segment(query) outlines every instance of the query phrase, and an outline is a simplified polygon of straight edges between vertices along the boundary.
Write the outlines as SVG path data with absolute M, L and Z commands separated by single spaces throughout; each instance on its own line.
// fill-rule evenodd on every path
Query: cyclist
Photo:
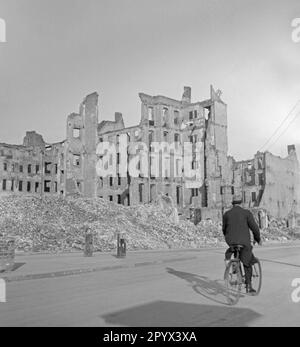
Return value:
M 229 246 L 238 245 L 244 246 L 240 253 L 240 258 L 245 270 L 245 280 L 247 293 L 254 294 L 256 292 L 252 287 L 252 266 L 257 261 L 253 254 L 252 249 L 250 233 L 249 229 L 253 232 L 254 240 L 260 245 L 262 245 L 259 228 L 251 212 L 241 207 L 242 199 L 240 195 L 234 195 L 232 203 L 233 207 L 223 215 L 223 232 L 226 242 Z M 225 260 L 229 261 L 233 253 L 230 247 L 225 254 Z

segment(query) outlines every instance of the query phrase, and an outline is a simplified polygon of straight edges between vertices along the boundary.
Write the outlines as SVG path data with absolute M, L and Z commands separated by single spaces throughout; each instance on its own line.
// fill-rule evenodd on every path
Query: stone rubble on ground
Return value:
M 221 224 L 210 220 L 202 221 L 196 226 L 188 220 L 177 220 L 172 213 L 161 208 L 161 204 L 154 204 L 126 207 L 100 199 L 46 197 L 42 200 L 38 197 L 30 195 L 23 196 L 17 195 L 0 197 L 0 234 L 15 237 L 16 251 L 23 252 L 58 252 L 84 250 L 84 231 L 87 225 L 92 229 L 94 236 L 94 251 L 113 251 L 116 247 L 116 233 L 121 232 L 126 234 L 127 250 L 156 249 L 197 248 L 202 247 L 224 245 L 224 241 Z M 264 240 L 273 240 L 282 242 L 289 240 L 300 239 L 299 231 L 288 229 L 279 222 L 274 222 L 266 229 L 261 232 Z

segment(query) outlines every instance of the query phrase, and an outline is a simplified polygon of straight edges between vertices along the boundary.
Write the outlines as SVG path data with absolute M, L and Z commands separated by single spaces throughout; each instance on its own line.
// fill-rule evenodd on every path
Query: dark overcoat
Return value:
M 258 244 L 260 241 L 260 231 L 258 226 L 251 212 L 235 204 L 232 209 L 226 212 L 223 216 L 223 233 L 225 237 L 226 243 L 229 245 L 238 244 L 251 247 L 251 241 L 249 228 L 253 233 L 254 239 Z

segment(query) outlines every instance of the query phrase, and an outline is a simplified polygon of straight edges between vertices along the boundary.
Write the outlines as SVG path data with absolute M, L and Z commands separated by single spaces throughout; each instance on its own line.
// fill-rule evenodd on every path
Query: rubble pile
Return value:
M 143 205 L 132 207 L 126 207 L 100 199 L 46 197 L 42 200 L 38 197 L 30 195 L 23 196 L 17 195 L 0 197 L 0 234 L 14 237 L 17 251 L 41 252 L 39 251 L 57 252 L 81 250 L 85 247 L 84 232 L 87 226 L 91 228 L 94 236 L 94 251 L 110 251 L 116 248 L 117 232 L 125 233 L 127 242 L 127 249 L 131 250 L 150 249 L 192 248 L 224 245 L 224 241 L 221 223 L 209 220 L 201 222 L 196 226 L 189 221 L 176 220 L 170 212 L 159 204 Z M 262 230 L 263 240 L 276 240 L 280 241 L 300 239 L 300 233 L 295 230 L 289 230 L 283 225 L 270 223 L 269 228 Z
M 131 250 L 146 249 L 193 248 L 216 244 L 216 231 L 202 232 L 205 228 L 200 225 L 196 227 L 190 221 L 174 221 L 173 216 L 169 216 L 169 211 L 165 211 L 158 205 L 143 205 L 135 207 L 126 207 L 100 199 L 69 198 L 65 199 L 57 197 L 45 197 L 42 201 L 39 197 L 28 195 L 24 196 L 16 195 L 0 197 L 0 233 L 6 235 L 14 237 L 18 251 L 31 251 L 35 252 L 46 251 L 54 252 L 80 250 L 84 249 L 84 231 L 88 225 L 94 234 L 94 251 L 109 251 L 116 248 L 116 236 L 119 231 L 125 233 L 127 242 L 127 249 Z

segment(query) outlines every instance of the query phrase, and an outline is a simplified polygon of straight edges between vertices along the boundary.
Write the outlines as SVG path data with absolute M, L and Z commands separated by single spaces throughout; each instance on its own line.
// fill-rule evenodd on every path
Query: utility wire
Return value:
M 284 135 L 291 125 L 297 118 L 300 114 L 300 110 L 291 121 L 285 129 L 276 139 L 269 147 L 270 148 L 274 146 L 281 137 L 282 136 Z
M 273 138 L 278 132 L 283 125 L 293 113 L 296 108 L 297 110 L 297 106 L 300 105 L 300 100 L 298 100 L 298 101 L 291 110 L 281 123 L 272 135 L 259 150 L 259 151 L 263 151 L 261 150 L 266 147 L 269 142 L 270 144 L 270 142 Z

